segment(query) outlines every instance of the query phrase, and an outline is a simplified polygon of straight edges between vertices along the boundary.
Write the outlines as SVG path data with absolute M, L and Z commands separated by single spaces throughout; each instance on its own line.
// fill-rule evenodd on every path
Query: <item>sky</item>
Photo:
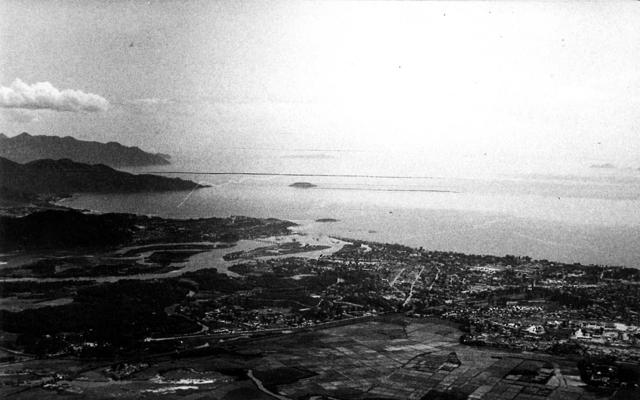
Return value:
M 568 173 L 602 163 L 630 172 L 640 167 L 640 2 L 486 2 L 174 1 L 4 1 L 0 3 L 0 131 L 10 136 L 24 132 L 117 142 L 177 156 L 178 164 L 197 159 L 201 168 L 261 169 L 314 172 L 437 174 L 445 171 L 462 174 L 475 171 Z

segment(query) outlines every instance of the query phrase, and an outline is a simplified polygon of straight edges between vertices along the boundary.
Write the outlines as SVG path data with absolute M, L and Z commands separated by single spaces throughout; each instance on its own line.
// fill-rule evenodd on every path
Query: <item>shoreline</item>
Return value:
M 384 244 L 397 243 L 413 248 L 427 247 L 414 244 L 406 240 L 379 240 L 373 237 L 380 232 L 371 230 L 367 233 L 353 231 L 354 235 L 350 237 L 340 232 L 332 233 L 314 231 L 312 228 L 347 223 L 344 220 L 332 217 L 302 219 L 290 219 L 274 218 L 278 220 L 294 223 L 290 230 L 300 235 L 322 235 L 336 238 L 341 240 L 367 242 Z M 75 193 L 50 203 L 54 207 L 94 214 L 106 214 L 111 213 L 136 215 L 167 220 L 185 221 L 212 218 L 220 218 L 220 219 L 237 217 L 263 219 L 275 219 L 271 217 L 255 217 L 243 215 L 230 215 L 226 216 L 220 215 L 203 216 L 183 218 L 168 217 L 155 213 L 142 213 L 111 211 L 104 211 L 99 209 L 75 208 L 64 204 L 84 195 L 83 193 Z M 608 263 L 599 263 L 567 260 L 561 261 L 544 257 L 535 257 L 528 254 L 503 254 L 487 252 L 474 252 L 437 248 L 428 248 L 433 252 L 452 253 L 470 256 L 481 255 L 485 256 L 502 257 L 513 255 L 517 257 L 529 257 L 535 260 L 546 260 L 560 264 L 577 264 L 581 266 L 596 266 L 606 268 L 627 268 L 640 269 L 640 264 L 634 265 L 628 265 Z M 542 239 L 529 238 L 538 241 Z M 528 237 L 525 235 L 519 234 L 519 236 Z M 366 237 L 362 238 L 363 233 Z

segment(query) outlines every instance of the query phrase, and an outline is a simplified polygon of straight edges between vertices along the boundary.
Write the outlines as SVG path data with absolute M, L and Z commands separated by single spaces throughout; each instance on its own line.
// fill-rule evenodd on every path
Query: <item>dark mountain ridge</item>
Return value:
M 108 193 L 127 193 L 190 190 L 206 186 L 188 180 L 145 174 L 137 175 L 115 170 L 103 164 L 92 165 L 75 162 L 68 159 L 56 160 L 47 159 L 34 161 L 24 164 L 20 164 L 0 157 L 0 189 L 4 192 L 50 194 L 66 194 L 79 192 Z
M 64 137 L 40 135 L 31 135 L 24 132 L 17 136 L 10 138 L 0 132 L 0 156 L 16 162 L 23 163 L 41 159 L 70 159 L 74 161 L 92 164 L 104 164 L 115 167 L 132 166 L 163 165 L 170 164 L 168 155 L 148 153 L 137 147 L 127 147 L 115 142 L 102 143 L 100 142 L 79 140 L 69 136 Z

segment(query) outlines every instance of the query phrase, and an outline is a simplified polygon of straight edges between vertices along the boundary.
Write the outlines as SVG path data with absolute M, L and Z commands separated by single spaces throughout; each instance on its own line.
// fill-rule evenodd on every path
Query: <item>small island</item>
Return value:
M 338 222 L 339 220 L 332 218 L 318 218 L 320 219 L 316 219 L 315 222 L 323 223 L 327 223 Z
M 290 187 L 299 188 L 304 188 L 304 189 L 316 187 L 317 185 L 307 182 L 296 182 L 289 185 Z

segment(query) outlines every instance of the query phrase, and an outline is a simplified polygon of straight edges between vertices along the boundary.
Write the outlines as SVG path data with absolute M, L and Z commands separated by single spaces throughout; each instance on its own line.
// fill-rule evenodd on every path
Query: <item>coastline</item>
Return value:
M 450 323 L 460 324 L 460 330 L 451 331 L 450 340 L 460 352 L 477 351 L 561 360 L 554 350 L 563 341 L 554 336 L 531 336 L 527 329 L 541 325 L 564 338 L 585 326 L 605 327 L 621 341 L 615 348 L 594 339 L 585 343 L 594 354 L 613 354 L 624 362 L 636 360 L 640 355 L 631 342 L 640 325 L 636 312 L 619 308 L 622 301 L 639 289 L 640 275 L 635 269 L 560 263 L 517 256 L 496 256 L 439 251 L 335 236 L 314 236 L 312 228 L 328 224 L 312 220 L 286 221 L 245 217 L 174 219 L 128 215 L 141 233 L 123 245 L 71 255 L 68 263 L 87 272 L 109 260 L 118 270 L 132 265 L 174 269 L 141 274 L 98 276 L 0 278 L 0 284 L 6 292 L 0 309 L 7 331 L 18 333 L 11 347 L 25 351 L 24 358 L 45 350 L 45 355 L 76 354 L 78 365 L 99 356 L 106 361 L 130 356 L 135 349 L 145 348 L 136 359 L 153 360 L 165 354 L 179 355 L 186 362 L 198 362 L 191 356 L 206 355 L 264 340 L 291 340 L 297 344 L 296 337 L 384 324 L 435 323 L 439 332 Z M 48 267 L 53 274 L 66 271 L 65 258 L 51 253 L 43 262 L 33 263 L 36 272 Z M 420 339 L 409 349 L 385 336 L 389 351 L 405 351 L 414 359 L 427 349 Z M 606 296 L 610 306 L 605 309 L 580 307 L 582 297 L 562 297 L 567 293 L 576 293 L 590 299 Z M 101 331 L 105 316 L 121 330 Z M 523 326 L 508 328 L 511 314 L 523 320 Z M 121 332 L 134 332 L 132 341 L 123 340 Z M 579 306 L 557 308 L 562 300 Z M 550 325 L 554 318 L 572 328 Z M 33 343 L 25 339 L 33 331 L 38 332 Z M 52 347 L 37 347 L 54 337 Z M 77 332 L 69 343 L 66 332 Z M 610 321 L 623 321 L 609 329 Z M 241 253 L 227 260 L 225 255 Z M 30 295 L 22 294 L 28 286 Z
M 290 210 L 279 203 L 267 203 L 262 207 L 257 207 L 252 203 L 227 206 L 229 200 L 224 196 L 211 198 L 206 190 L 197 194 L 196 207 L 184 208 L 167 207 L 166 205 L 183 200 L 177 195 L 165 194 L 149 196 L 139 195 L 111 195 L 108 203 L 103 196 L 77 195 L 62 201 L 60 205 L 97 212 L 130 212 L 164 218 L 195 218 L 215 216 L 222 217 L 233 215 L 256 215 L 261 218 L 274 217 L 291 221 L 311 221 L 305 232 L 380 242 L 400 243 L 409 246 L 472 254 L 519 255 L 568 263 L 611 265 L 640 268 L 640 250 L 631 238 L 640 236 L 640 226 L 606 226 L 586 224 L 563 223 L 501 214 L 459 210 L 433 209 L 366 207 L 352 211 L 341 207 L 308 208 L 308 215 L 299 205 Z M 312 223 L 328 216 L 334 221 L 330 223 Z M 215 207 L 210 209 L 203 206 L 203 201 L 214 201 Z M 267 207 L 272 213 L 264 212 Z

